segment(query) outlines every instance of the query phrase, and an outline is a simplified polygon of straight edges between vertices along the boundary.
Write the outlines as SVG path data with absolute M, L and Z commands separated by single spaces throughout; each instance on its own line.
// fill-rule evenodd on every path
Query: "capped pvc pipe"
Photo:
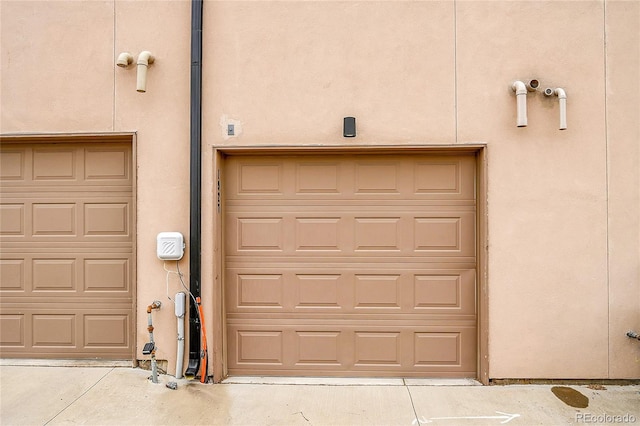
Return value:
M 554 92 L 557 97 L 558 97 L 559 101 L 560 118 L 559 119 L 559 130 L 566 130 L 567 128 L 566 107 L 566 103 L 567 99 L 566 92 L 561 88 L 556 88 Z
M 147 69 L 150 64 L 153 64 L 155 58 L 150 51 L 143 51 L 138 55 L 137 66 L 137 91 L 142 93 L 146 92 Z
M 520 81 L 515 81 L 512 85 L 512 90 L 515 92 L 517 101 L 517 127 L 527 127 L 527 108 L 526 101 L 527 91 L 527 87 L 524 82 Z

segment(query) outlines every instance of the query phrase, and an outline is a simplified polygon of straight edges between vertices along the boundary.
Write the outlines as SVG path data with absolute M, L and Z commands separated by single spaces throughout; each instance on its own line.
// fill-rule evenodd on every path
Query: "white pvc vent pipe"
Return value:
M 155 58 L 150 51 L 143 51 L 138 55 L 137 66 L 137 91 L 142 93 L 146 92 L 147 69 L 150 64 L 153 64 Z
M 126 68 L 133 63 L 133 56 L 128 52 L 124 52 L 120 53 L 117 59 L 116 64 L 117 66 L 122 68 Z
M 526 102 L 527 92 L 535 92 L 539 86 L 539 81 L 536 79 L 532 79 L 526 82 L 516 81 L 512 83 L 512 90 L 516 93 L 517 107 L 517 127 L 527 127 L 527 104 Z
M 567 99 L 566 92 L 561 88 L 556 88 L 554 92 L 557 97 L 558 97 L 559 101 L 560 118 L 559 119 L 559 130 L 567 130 L 566 103 Z
M 567 96 L 565 90 L 561 88 L 546 88 L 544 91 L 544 95 L 548 97 L 553 96 L 557 96 L 559 101 L 559 130 L 566 130 L 567 128 L 566 106 Z
M 517 101 L 517 127 L 527 127 L 527 103 L 526 105 L 527 88 L 524 82 L 520 81 L 515 81 L 512 85 L 512 90 L 515 92 Z

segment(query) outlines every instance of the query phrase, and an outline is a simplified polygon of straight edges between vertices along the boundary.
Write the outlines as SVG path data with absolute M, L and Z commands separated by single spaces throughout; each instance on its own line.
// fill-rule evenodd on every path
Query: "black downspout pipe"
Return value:
M 203 0 L 192 0 L 191 31 L 191 78 L 190 101 L 190 241 L 189 250 L 190 268 L 189 272 L 191 293 L 196 298 L 201 296 L 201 163 L 202 95 L 202 44 Z M 201 342 L 198 306 L 190 302 L 189 319 L 189 359 L 185 377 L 194 378 L 197 374 L 200 366 Z

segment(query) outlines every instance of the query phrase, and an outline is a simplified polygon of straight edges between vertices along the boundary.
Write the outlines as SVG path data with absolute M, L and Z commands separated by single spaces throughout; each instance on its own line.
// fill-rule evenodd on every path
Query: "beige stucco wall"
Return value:
M 607 300 L 607 228 L 604 51 L 603 2 L 502 2 L 468 2 L 458 6 L 459 136 L 461 140 L 484 140 L 489 142 L 489 210 L 490 373 L 491 377 L 605 377 L 608 369 L 607 344 L 608 335 Z M 509 98 L 508 83 L 515 78 L 537 78 L 543 87 L 564 87 L 568 94 L 568 131 L 558 131 L 558 100 L 538 94 L 528 97 L 529 127 L 515 127 L 513 97 Z
M 189 231 L 189 143 L 190 3 L 183 1 L 54 1 L 0 1 L 2 66 L 0 128 L 1 133 L 71 133 L 136 132 L 137 212 L 137 355 L 142 359 L 142 347 L 148 340 L 146 307 L 157 299 L 165 304 L 153 317 L 159 359 L 169 360 L 169 372 L 175 373 L 176 343 L 176 322 L 173 305 L 167 298 L 166 274 L 162 262 L 156 258 L 156 235 L 163 231 L 178 231 L 187 236 Z M 152 51 L 156 62 L 148 69 L 147 93 L 136 93 L 135 57 L 143 50 Z M 115 61 L 119 53 L 127 50 L 134 55 L 134 64 L 127 69 L 115 67 Z M 182 288 L 173 273 L 169 285 L 169 294 L 172 298 Z M 188 257 L 180 261 L 188 283 Z M 175 272 L 175 261 L 166 265 Z
M 493 378 L 640 378 L 640 345 L 624 336 L 629 329 L 640 330 L 640 111 L 640 1 L 487 1 L 288 1 L 280 2 L 206 1 L 204 13 L 203 172 L 203 301 L 212 300 L 214 279 L 213 164 L 212 147 L 238 145 L 358 145 L 487 143 L 488 187 L 489 376 Z M 136 132 L 137 164 L 138 354 L 147 338 L 145 306 L 156 299 L 168 302 L 154 317 L 160 359 L 169 359 L 169 373 L 175 371 L 175 319 L 171 303 L 166 299 L 165 270 L 155 255 L 155 236 L 162 231 L 189 232 L 189 125 L 190 3 L 185 1 L 69 1 L 41 2 L 1 0 L 0 4 L 2 68 L 0 126 L 1 133 L 102 132 Z M 515 97 L 509 86 L 515 79 L 539 78 L 542 87 L 564 87 L 568 95 L 568 131 L 558 131 L 558 101 L 538 93 L 528 95 L 529 127 L 515 127 Z M 115 67 L 115 57 L 124 50 L 136 55 L 144 49 L 153 52 L 157 61 L 149 68 L 147 94 L 135 93 L 135 67 L 126 70 Z M 356 116 L 359 136 L 350 140 L 342 137 L 342 117 Z M 210 339 L 219 314 L 207 309 Z M 238 136 L 228 137 L 223 130 L 235 123 Z M 169 294 L 180 290 L 176 278 L 171 276 Z M 188 271 L 188 258 L 180 266 Z
M 606 104 L 608 180 L 608 228 L 609 278 L 608 282 L 609 330 L 609 376 L 614 377 L 640 377 L 640 358 L 636 343 L 619 336 L 630 328 L 638 329 L 640 321 L 640 226 L 640 43 L 640 2 L 617 1 L 607 3 L 606 35 L 607 45 L 606 53 L 607 91 Z

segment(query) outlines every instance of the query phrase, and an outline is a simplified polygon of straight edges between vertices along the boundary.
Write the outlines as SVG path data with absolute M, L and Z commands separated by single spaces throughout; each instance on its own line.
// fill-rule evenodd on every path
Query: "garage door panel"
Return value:
M 340 239 L 340 217 L 295 217 L 295 242 L 294 251 L 340 251 L 341 242 Z
M 131 153 L 126 149 L 121 149 L 117 147 L 106 147 L 92 147 L 85 149 L 84 176 L 85 180 L 92 183 L 102 183 L 106 182 L 110 185 L 118 184 L 123 185 L 131 185 Z
M 100 314 L 99 313 L 91 314 L 83 314 L 83 342 L 85 348 L 127 348 L 129 345 L 129 337 L 130 323 L 132 319 L 130 314 L 126 312 L 120 314 L 112 312 Z
M 132 256 L 124 257 L 110 257 L 103 256 L 99 257 L 83 257 L 84 269 L 83 273 L 84 277 L 84 292 L 94 294 L 103 293 L 108 294 L 123 293 L 121 294 L 131 295 L 132 289 L 132 272 L 131 270 Z
M 84 243 L 93 241 L 106 242 L 122 241 L 131 244 L 133 220 L 131 196 L 127 197 L 119 195 L 101 199 L 98 203 L 87 198 L 83 199 L 78 196 L 72 198 L 67 195 L 64 199 L 45 197 L 37 197 L 37 201 L 30 201 L 20 202 L 14 198 L 4 196 L 0 208 L 1 234 L 6 247 L 11 249 L 9 243 L 66 242 Z M 91 194 L 94 199 L 96 194 Z
M 7 203 L 3 202 L 0 206 L 0 233 L 3 237 L 10 236 L 23 237 L 25 233 L 25 206 L 21 203 Z
M 134 227 L 132 152 L 131 143 L 66 143 L 46 144 L 26 143 L 2 144 L 2 170 L 0 174 L 0 232 L 2 236 L 0 243 L 0 319 L 3 335 L 0 339 L 0 353 L 6 357 L 49 358 L 90 358 L 131 359 L 133 355 L 134 251 L 133 239 Z
M 355 232 L 354 239 L 354 249 L 356 252 L 361 251 L 369 251 L 373 250 L 401 252 L 402 225 L 400 217 L 354 217 L 352 227 Z
M 332 161 L 326 161 L 324 162 L 305 162 L 296 164 L 295 185 L 295 193 L 298 195 L 313 195 L 317 196 L 322 194 L 334 196 L 340 193 L 341 189 L 340 181 L 341 171 L 341 166 L 338 162 Z
M 49 147 L 37 147 L 33 149 L 32 158 L 33 158 L 32 179 L 35 181 L 50 180 L 74 180 L 78 178 L 78 170 L 79 166 L 77 160 L 79 150 L 72 147 L 64 148 L 57 147 L 53 148 Z
M 24 259 L 0 259 L 0 292 L 21 292 L 25 290 L 25 263 Z
M 4 348 L 10 347 L 25 348 L 25 315 L 20 313 L 12 314 L 4 314 L 0 314 L 0 346 Z
M 34 203 L 32 207 L 33 209 L 33 236 L 77 236 L 76 224 L 77 210 L 75 203 Z
M 234 239 L 236 251 L 283 251 L 285 238 L 284 231 L 284 218 L 280 217 L 242 217 L 232 218 L 232 224 L 230 228 L 235 231 Z
M 376 155 L 341 155 L 337 161 L 335 156 L 282 156 L 277 159 L 267 159 L 263 157 L 232 157 L 228 159 L 225 186 L 225 197 L 229 200 L 284 199 L 303 199 L 307 198 L 377 200 L 385 199 L 452 200 L 475 200 L 475 160 L 473 156 L 420 156 L 412 157 L 393 155 L 380 156 Z
M 330 273 L 308 273 L 300 272 L 290 277 L 293 281 L 289 287 L 289 294 L 293 294 L 294 298 L 291 305 L 294 310 L 319 310 L 332 312 L 343 309 L 345 301 L 349 296 L 348 291 L 344 284 L 344 276 L 340 274 Z
M 133 322 L 130 303 L 113 304 L 108 308 L 63 304 L 56 304 L 54 308 L 50 302 L 23 305 L 19 308 L 4 308 L 0 318 L 1 335 L 0 340 L 0 352 L 7 357 L 23 357 L 25 353 L 34 358 L 62 356 L 75 359 L 102 357 L 109 359 L 128 359 L 122 353 L 131 353 L 132 347 L 131 335 Z
M 234 330 L 232 340 L 235 336 L 235 346 L 237 350 L 234 361 L 238 364 L 265 365 L 267 364 L 278 365 L 284 365 L 283 350 L 284 350 L 283 333 L 281 330 L 265 330 L 239 329 L 241 330 Z
M 413 377 L 432 372 L 457 373 L 471 375 L 475 374 L 475 326 L 435 326 L 423 325 L 407 326 L 335 325 L 335 327 L 319 325 L 279 325 L 262 324 L 231 324 L 228 328 L 229 345 L 233 349 L 228 358 L 229 368 L 236 374 L 270 374 L 276 374 L 289 371 L 296 375 L 311 372 L 333 375 L 397 375 Z
M 419 216 L 411 211 L 400 211 L 395 214 L 377 213 L 358 214 L 350 212 L 303 212 L 277 213 L 256 211 L 249 213 L 231 211 L 227 214 L 225 223 L 228 255 L 233 256 L 245 252 L 254 252 L 262 256 L 307 256 L 311 254 L 319 256 L 335 256 L 338 252 L 346 256 L 377 256 L 381 252 L 402 256 L 454 256 L 475 257 L 475 240 L 467 235 L 474 235 L 476 214 L 472 211 L 446 211 L 424 212 Z
M 26 169 L 26 154 L 24 150 L 14 149 L 6 148 L 8 149 L 3 149 L 2 154 L 0 157 L 0 179 L 3 181 L 7 181 L 11 180 L 16 181 L 20 181 L 25 179 Z
M 85 186 L 94 188 L 100 185 L 127 187 L 132 186 L 132 153 L 130 144 L 114 143 L 85 144 L 79 143 L 61 144 L 17 144 L 13 145 L 7 144 L 3 149 L 2 161 L 0 165 L 0 178 L 5 185 L 18 184 L 22 187 L 26 186 L 47 188 L 65 186 L 72 187 L 76 191 Z
M 76 314 L 32 314 L 32 340 L 34 348 L 53 347 L 76 347 L 77 343 L 76 338 Z
M 463 189 L 462 185 L 469 180 L 468 168 L 464 168 L 462 161 L 443 162 L 423 160 L 416 163 L 415 166 L 414 191 L 417 193 L 442 194 L 446 193 L 459 194 L 463 194 Z M 470 189 L 465 185 L 464 190 L 468 191 Z M 470 192 L 464 195 L 471 196 Z
M 57 259 L 53 258 L 43 259 L 34 258 L 32 262 L 33 271 L 32 292 L 53 291 L 57 293 L 61 291 L 68 292 L 76 292 L 78 281 L 77 262 L 75 258 L 67 258 Z
M 424 376 L 474 377 L 476 369 L 476 244 L 475 160 L 473 156 L 394 155 L 386 156 L 364 155 L 320 156 L 232 157 L 227 160 L 224 181 L 225 295 L 229 374 L 252 374 Z
M 113 202 L 107 203 L 84 203 L 84 236 L 100 236 L 104 237 L 111 236 L 129 236 L 129 230 L 130 204 L 126 203 Z
M 399 367 L 401 364 L 401 331 L 355 331 L 353 334 L 354 360 L 354 367 L 364 367 L 384 365 L 386 367 Z
M 40 251 L 39 253 L 25 254 L 19 258 L 7 258 L 11 255 L 3 252 L 3 259 L 0 259 L 0 278 L 1 276 L 0 293 L 5 301 L 22 302 L 15 297 L 25 297 L 31 300 L 39 295 L 45 294 L 49 297 L 73 298 L 77 297 L 92 298 L 117 297 L 131 298 L 133 288 L 132 253 L 88 253 L 76 255 L 72 253 L 64 253 L 54 254 Z
M 130 359 L 133 349 L 132 333 L 133 327 L 132 300 L 114 299 L 102 300 L 103 305 L 97 305 L 89 300 L 79 300 L 77 304 L 50 298 L 36 298 L 30 302 L 7 303 L 3 301 L 2 312 L 0 316 L 0 352 L 4 358 L 57 358 L 78 359 L 95 358 L 114 359 Z M 96 328 L 90 319 L 96 318 L 107 319 L 106 326 Z
M 402 282 L 400 274 L 355 274 L 353 283 L 354 291 L 354 300 L 353 307 L 354 311 L 359 311 L 368 309 L 385 310 L 385 311 L 392 310 L 399 311 L 402 309 L 401 302 L 401 297 Z
M 320 331 L 306 330 L 304 331 L 295 331 L 292 335 L 294 340 L 292 345 L 295 351 L 292 355 L 294 365 L 303 367 L 310 366 L 323 366 L 330 369 L 340 369 L 344 364 L 346 359 L 343 349 L 344 343 L 340 341 L 344 338 L 344 333 L 337 330 L 326 330 Z
M 401 169 L 401 165 L 400 161 L 376 161 L 356 160 L 354 167 L 354 192 L 357 194 L 364 194 L 368 195 L 373 194 L 401 194 L 404 186 L 400 181 L 404 177 Z
M 282 274 L 239 273 L 232 278 L 237 283 L 230 294 L 229 300 L 231 305 L 241 309 L 249 309 L 262 310 L 268 308 L 281 310 L 285 304 L 284 297 L 285 293 L 284 282 L 284 278 Z
M 342 264 L 332 266 L 329 270 L 341 270 L 341 273 L 329 273 L 317 266 L 313 268 L 298 268 L 288 271 L 277 268 L 228 268 L 227 273 L 226 310 L 230 313 L 241 312 L 245 314 L 273 312 L 277 315 L 294 312 L 298 314 L 323 312 L 327 315 L 350 313 L 397 313 L 415 315 L 447 314 L 452 315 L 476 315 L 475 269 L 462 270 L 444 269 L 418 269 L 407 272 L 397 268 L 383 273 L 378 270 L 370 270 Z
M 433 271 L 429 273 L 414 274 L 412 303 L 415 311 L 434 312 L 455 312 L 461 314 L 476 314 L 476 291 L 475 270 L 456 271 Z

